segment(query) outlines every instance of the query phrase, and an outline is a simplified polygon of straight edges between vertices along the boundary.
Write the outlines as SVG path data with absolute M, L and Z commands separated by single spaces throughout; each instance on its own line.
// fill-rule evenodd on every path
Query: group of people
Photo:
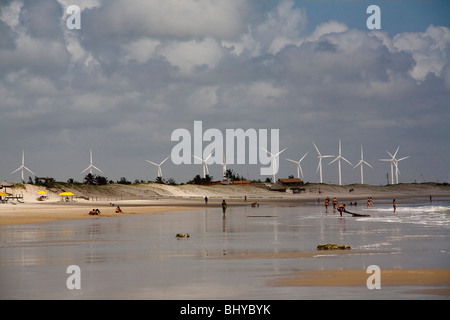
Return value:
M 99 209 L 92 209 L 89 213 L 89 215 L 100 215 L 101 213 Z M 120 207 L 121 206 L 117 206 L 115 210 L 116 213 L 122 213 L 122 211 Z M 111 206 L 114 206 L 114 204 L 110 203 Z
M 89 215 L 100 215 L 100 210 L 98 209 L 92 209 L 89 213 Z
M 345 209 L 345 204 L 339 204 L 338 206 L 338 201 L 336 197 L 335 196 L 331 202 L 333 206 L 333 213 L 335 213 L 337 208 L 338 212 L 339 211 L 341 217 L 343 212 L 347 212 Z M 328 196 L 325 200 L 324 204 L 326 209 L 326 213 L 328 213 L 328 208 L 330 201 L 329 197 Z M 353 203 L 352 204 L 353 206 Z
M 333 212 L 336 212 L 336 207 L 338 203 L 338 201 L 335 196 L 332 201 L 333 208 Z M 325 200 L 324 205 L 326 209 L 326 213 L 328 213 L 328 208 L 330 201 L 329 197 L 328 196 Z

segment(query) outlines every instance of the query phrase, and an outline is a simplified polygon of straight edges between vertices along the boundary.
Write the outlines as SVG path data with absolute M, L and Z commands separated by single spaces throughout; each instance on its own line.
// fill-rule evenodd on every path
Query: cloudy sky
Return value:
M 284 158 L 298 159 L 309 152 L 302 164 L 305 181 L 318 182 L 316 144 L 323 154 L 338 154 L 338 139 L 342 139 L 342 155 L 355 165 L 359 161 L 361 144 L 364 149 L 364 157 L 375 169 L 365 167 L 365 183 L 386 185 L 386 173 L 390 173 L 389 164 L 377 160 L 389 157 L 386 150 L 392 153 L 400 146 L 398 157 L 411 156 L 400 163 L 400 182 L 447 181 L 450 169 L 450 4 L 447 0 L 427 1 L 409 0 L 389 1 L 149 0 L 42 0 L 2 0 L 0 4 L 0 180 L 20 181 L 20 173 L 9 174 L 20 165 L 22 150 L 25 150 L 25 164 L 39 176 L 65 181 L 70 177 L 82 182 L 84 175 L 79 173 L 89 165 L 89 149 L 93 149 L 94 163 L 109 179 L 154 180 L 158 169 L 144 160 L 159 162 L 169 155 L 177 142 L 171 141 L 172 131 L 183 127 L 193 133 L 194 120 L 202 121 L 203 129 L 216 128 L 225 133 L 225 129 L 279 129 L 281 148 L 288 148 L 280 157 L 280 168 L 277 178 L 296 174 L 296 166 Z M 201 164 L 177 165 L 168 160 L 163 166 L 163 176 L 183 183 L 201 172 Z M 381 30 L 369 30 L 366 25 L 368 6 L 375 3 L 381 8 Z M 266 179 L 259 172 L 261 164 L 251 165 L 231 165 L 227 167 L 247 177 Z M 78 5 L 81 10 L 81 29 L 67 29 L 68 5 Z M 360 170 L 342 162 L 343 184 L 358 183 Z M 338 183 L 337 163 L 324 162 L 324 182 Z M 210 173 L 216 178 L 221 177 L 221 164 L 210 164 Z

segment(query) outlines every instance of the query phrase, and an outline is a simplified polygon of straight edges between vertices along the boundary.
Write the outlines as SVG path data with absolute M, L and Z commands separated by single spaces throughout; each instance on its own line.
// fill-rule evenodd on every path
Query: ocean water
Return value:
M 158 214 L 125 215 L 118 217 L 94 217 L 82 220 L 61 221 L 32 225 L 0 226 L 0 299 L 275 299 L 448 299 L 448 296 L 430 295 L 416 289 L 434 289 L 443 287 L 401 286 L 395 287 L 383 286 L 378 290 L 369 290 L 363 282 L 360 287 L 285 287 L 274 285 L 275 280 L 299 271 L 318 270 L 365 269 L 371 265 L 378 265 L 382 269 L 450 269 L 450 201 L 445 199 L 428 204 L 421 202 L 398 203 L 395 215 L 390 204 L 376 204 L 371 210 L 362 205 L 349 207 L 348 211 L 370 214 L 370 217 L 356 217 L 346 214 L 342 218 L 329 207 L 327 214 L 322 205 L 230 207 L 224 219 L 220 208 Z M 315 249 L 325 242 L 351 245 L 352 255 L 325 255 Z M 79 267 L 79 289 L 69 289 L 67 283 L 72 274 L 66 270 L 73 265 Z M 178 233 L 190 234 L 190 238 L 175 238 Z M 311 253 L 303 257 L 297 253 Z

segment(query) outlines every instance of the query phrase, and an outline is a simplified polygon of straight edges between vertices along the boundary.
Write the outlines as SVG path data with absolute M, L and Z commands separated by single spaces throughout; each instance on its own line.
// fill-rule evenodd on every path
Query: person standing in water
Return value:
M 332 201 L 333 207 L 333 213 L 337 212 L 336 211 L 336 206 L 338 203 L 337 199 L 336 198 L 335 196 Z
M 396 213 L 396 202 L 394 198 L 393 200 L 393 205 L 394 213 Z
M 226 204 L 225 199 L 223 199 L 222 204 L 223 215 L 225 216 L 227 207 L 227 202 Z
M 324 204 L 326 211 L 327 214 L 328 212 L 329 198 L 326 198 Z

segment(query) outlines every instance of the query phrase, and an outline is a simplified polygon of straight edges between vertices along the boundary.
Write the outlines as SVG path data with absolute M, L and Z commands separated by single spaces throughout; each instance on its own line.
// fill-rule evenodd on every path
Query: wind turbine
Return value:
M 404 157 L 399 159 L 396 159 L 396 156 L 399 150 L 400 146 L 399 146 L 393 156 L 389 151 L 385 151 L 391 156 L 391 159 L 378 159 L 381 161 L 386 161 L 390 162 L 391 170 L 391 184 L 394 184 L 394 179 L 393 168 L 395 165 L 396 170 L 395 174 L 396 178 L 396 184 L 398 184 L 398 174 L 399 176 L 398 162 L 408 158 L 411 156 Z
M 348 160 L 341 155 L 341 140 L 339 140 L 339 154 L 334 160 L 329 163 L 329 165 L 336 161 L 338 161 L 338 165 L 339 179 L 339 185 L 342 185 L 341 176 L 341 159 L 345 161 L 351 165 L 353 166 Z
M 334 155 L 324 155 L 323 157 L 319 151 L 318 147 L 316 146 L 314 142 L 313 143 L 313 144 L 318 154 L 319 164 L 318 162 L 318 167 L 316 171 L 320 171 L 320 183 L 324 183 L 322 181 L 322 158 L 325 158 L 334 157 Z
M 223 172 L 223 180 L 225 180 L 226 176 L 226 156 L 224 151 L 223 156 L 222 170 Z
M 296 163 L 297 165 L 297 177 L 300 178 L 300 171 L 303 179 L 303 173 L 302 169 L 301 164 L 300 164 L 303 159 L 305 158 L 308 153 L 308 151 L 299 161 L 295 161 L 290 159 L 285 159 L 293 163 Z
M 367 165 L 373 169 L 373 167 L 363 159 L 363 149 L 361 145 L 361 159 L 358 163 L 354 168 L 357 168 L 355 167 L 360 166 L 361 168 L 361 184 L 364 184 L 363 179 L 363 166 L 364 164 Z
M 209 175 L 209 171 L 206 163 L 209 158 L 211 157 L 215 150 L 214 150 L 205 158 L 207 159 L 202 159 L 194 155 L 192 156 L 194 157 L 202 162 L 203 172 L 203 178 L 206 178 L 206 174 Z
M 272 159 L 273 171 L 273 183 L 276 183 L 276 175 L 275 171 L 276 165 L 276 159 L 279 155 L 280 154 L 286 150 L 288 148 L 284 148 L 284 149 L 280 151 L 276 154 L 275 155 L 263 148 L 261 148 L 265 151 L 270 155 Z
M 21 170 L 21 174 L 22 182 L 25 182 L 24 177 L 24 169 L 25 169 L 31 173 L 36 176 L 36 174 L 34 173 L 28 168 L 24 165 L 24 151 L 23 149 L 22 158 L 22 162 L 21 166 L 12 172 L 10 173 L 12 174 L 20 170 Z
M 169 156 L 163 160 L 163 161 L 158 164 L 151 161 L 147 160 L 146 161 L 158 167 L 158 177 L 161 177 L 162 179 L 162 171 L 161 166 L 164 162 L 170 158 L 170 156 Z
M 92 149 L 90 149 L 90 165 L 84 170 L 79 174 L 81 174 L 88 170 L 89 170 L 89 173 L 92 174 L 92 168 L 96 169 L 97 170 L 102 173 L 103 173 L 100 169 L 93 165 L 92 154 Z

